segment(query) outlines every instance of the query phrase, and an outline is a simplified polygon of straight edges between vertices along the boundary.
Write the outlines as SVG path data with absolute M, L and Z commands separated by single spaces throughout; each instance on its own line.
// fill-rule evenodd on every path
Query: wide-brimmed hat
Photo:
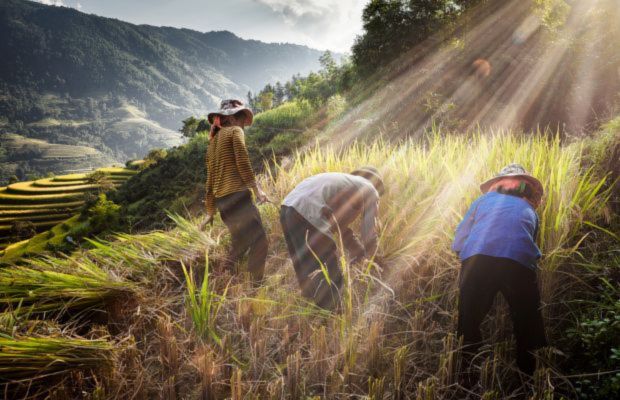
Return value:
M 251 125 L 253 120 L 253 114 L 251 110 L 245 106 L 243 102 L 239 100 L 235 99 L 230 99 L 226 100 L 223 100 L 220 105 L 220 109 L 218 111 L 209 113 L 208 118 L 209 123 L 212 124 L 213 123 L 213 119 L 216 115 L 225 116 L 234 115 L 238 113 L 243 113 L 245 120 L 246 125 Z
M 544 189 L 542 183 L 537 179 L 531 175 L 519 164 L 514 164 L 514 163 L 506 166 L 494 177 L 486 181 L 480 185 L 480 190 L 484 193 L 488 192 L 494 183 L 506 177 L 517 177 L 522 179 L 529 183 L 534 193 L 535 199 L 538 203 L 544 194 Z
M 384 194 L 385 190 L 383 180 L 380 173 L 375 167 L 369 166 L 365 166 L 351 172 L 351 175 L 354 175 L 362 177 L 370 181 L 378 192 L 380 196 Z

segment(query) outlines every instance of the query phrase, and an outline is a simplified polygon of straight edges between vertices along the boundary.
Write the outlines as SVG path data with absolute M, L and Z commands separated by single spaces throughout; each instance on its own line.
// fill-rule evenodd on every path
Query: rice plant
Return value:
M 106 301 L 123 298 L 134 291 L 131 284 L 120 280 L 103 270 L 93 263 L 88 263 L 85 259 L 79 262 L 69 259 L 42 258 L 29 260 L 26 265 L 0 269 L 0 307 L 8 307 L 20 304 L 31 313 L 59 312 L 66 310 L 81 310 L 86 308 L 105 305 Z
M 107 340 L 101 339 L 90 340 L 79 338 L 47 337 L 23 337 L 16 338 L 0 334 L 0 383 L 9 383 L 17 381 L 48 378 L 53 375 L 64 374 L 74 371 L 97 370 L 111 367 L 114 359 L 115 345 Z
M 222 304 L 225 299 L 228 288 L 220 295 L 213 292 L 209 285 L 209 273 L 208 252 L 205 256 L 205 265 L 202 282 L 199 288 L 196 284 L 191 265 L 189 271 L 182 262 L 182 267 L 186 282 L 186 288 L 187 292 L 186 299 L 186 307 L 193 323 L 194 328 L 197 334 L 203 338 L 210 338 L 219 345 L 221 345 L 221 339 L 218 335 L 215 323 Z
M 326 146 L 307 149 L 259 179 L 274 203 L 259 206 L 271 242 L 264 286 L 253 288 L 244 278 L 219 269 L 222 249 L 228 241 L 225 227 L 219 220 L 205 232 L 198 229 L 198 221 L 171 215 L 177 228 L 140 235 L 120 234 L 110 241 L 92 240 L 90 250 L 82 250 L 66 258 L 50 258 L 16 267 L 17 289 L 8 280 L 15 274 L 0 272 L 0 293 L 5 292 L 5 307 L 36 311 L 59 308 L 82 299 L 84 306 L 101 304 L 101 299 L 138 291 L 137 306 L 121 335 L 130 332 L 136 345 L 116 366 L 116 376 L 123 376 L 114 392 L 133 398 L 154 398 L 172 394 L 179 398 L 349 398 L 462 398 L 466 396 L 489 398 L 522 398 L 528 395 L 515 374 L 506 313 L 501 307 L 490 315 L 484 331 L 492 340 L 481 352 L 481 380 L 476 388 L 466 393 L 457 380 L 459 343 L 455 331 L 459 260 L 448 250 L 455 227 L 472 200 L 479 195 L 478 183 L 494 175 L 503 165 L 518 161 L 543 182 L 547 194 L 538 212 L 542 220 L 539 244 L 543 251 L 543 295 L 550 339 L 564 335 L 555 322 L 562 317 L 552 305 L 565 301 L 568 295 L 558 283 L 560 278 L 579 280 L 581 276 L 564 276 L 558 267 L 579 255 L 583 235 L 605 217 L 609 194 L 605 176 L 582 165 L 583 148 L 579 143 L 564 145 L 557 138 L 540 135 L 528 137 L 504 133 L 442 137 L 435 131 L 422 144 L 414 141 L 359 143 L 346 147 Z M 384 175 L 387 191 L 379 205 L 381 226 L 378 258 L 361 265 L 351 265 L 344 251 L 339 254 L 344 277 L 342 314 L 321 310 L 300 295 L 297 280 L 283 241 L 276 204 L 305 177 L 325 171 L 349 171 L 368 164 L 377 166 Z M 550 398 L 569 385 L 549 360 L 552 366 L 539 370 L 536 386 Z M 16 324 L 9 316 L 6 325 Z
M 381 248 L 387 257 L 402 256 L 415 258 L 429 252 L 436 254 L 445 253 L 456 225 L 472 201 L 480 194 L 478 184 L 495 175 L 504 165 L 514 162 L 520 163 L 543 183 L 546 192 L 542 207 L 538 210 L 541 220 L 539 244 L 546 256 L 543 264 L 549 268 L 556 266 L 557 257 L 571 251 L 570 242 L 585 221 L 601 216 L 610 193 L 602 188 L 607 178 L 595 176 L 591 170 L 581 171 L 580 161 L 583 149 L 579 144 L 563 146 L 559 139 L 538 135 L 528 137 L 499 133 L 489 136 L 480 132 L 470 135 L 442 137 L 435 132 L 430 134 L 424 147 L 409 141 L 394 146 L 380 140 L 372 144 L 356 143 L 343 150 L 332 147 L 312 149 L 296 155 L 286 168 L 279 168 L 276 175 L 272 175 L 269 183 L 273 188 L 273 197 L 281 199 L 301 180 L 311 175 L 328 171 L 350 171 L 362 165 L 376 165 L 381 171 L 387 184 L 387 194 L 381 199 L 380 218 L 383 225 Z

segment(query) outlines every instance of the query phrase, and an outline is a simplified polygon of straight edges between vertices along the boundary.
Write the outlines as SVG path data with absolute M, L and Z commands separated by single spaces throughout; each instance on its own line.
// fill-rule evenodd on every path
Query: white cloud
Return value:
M 43 4 L 57 6 L 66 6 L 63 0 L 36 0 L 39 2 Z
M 271 9 L 273 13 L 278 14 L 286 24 L 303 34 L 309 42 L 320 48 L 330 48 L 340 51 L 345 51 L 349 49 L 356 35 L 361 32 L 361 14 L 366 1 L 362 0 L 253 0 Z

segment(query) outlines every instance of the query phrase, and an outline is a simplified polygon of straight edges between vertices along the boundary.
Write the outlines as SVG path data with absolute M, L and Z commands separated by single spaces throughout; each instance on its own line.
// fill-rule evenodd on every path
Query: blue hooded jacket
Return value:
M 459 256 L 462 261 L 474 255 L 482 255 L 509 258 L 531 269 L 537 269 L 536 262 L 541 257 L 541 253 L 535 242 L 538 231 L 539 222 L 537 214 L 531 205 L 525 200 L 515 196 L 493 192 L 488 192 L 474 201 L 462 221 L 457 228 L 452 248 Z

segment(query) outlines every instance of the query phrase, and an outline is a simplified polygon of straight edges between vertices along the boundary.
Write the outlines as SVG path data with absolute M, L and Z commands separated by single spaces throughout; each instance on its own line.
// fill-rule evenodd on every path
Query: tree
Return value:
M 263 92 L 260 94 L 259 101 L 261 111 L 265 111 L 270 110 L 273 106 L 273 101 L 274 95 L 272 91 L 266 91 L 268 92 Z
M 179 131 L 184 135 L 182 136 L 190 138 L 195 135 L 197 126 L 198 124 L 198 120 L 193 116 L 191 116 L 182 121 L 183 125 L 181 129 Z
M 186 119 L 182 121 L 184 126 L 179 130 L 183 135 L 185 137 L 192 138 L 198 133 L 204 132 L 210 130 L 210 125 L 206 119 L 198 119 L 193 116 L 191 116 Z
M 285 93 L 284 86 L 278 81 L 275 86 L 274 91 L 274 106 L 278 106 L 284 102 L 285 98 Z
M 364 77 L 376 72 L 381 66 L 388 64 L 398 56 L 422 42 L 441 29 L 449 22 L 453 21 L 467 9 L 482 0 L 371 0 L 363 11 L 363 24 L 364 34 L 358 38 L 353 47 L 353 61 L 360 75 Z
M 323 53 L 319 59 L 320 64 L 322 68 L 322 71 L 329 76 L 333 75 L 337 69 L 337 64 L 333 57 L 332 53 L 328 50 Z
M 247 107 L 251 109 L 254 113 L 256 109 L 254 98 L 254 97 L 251 91 L 248 91 L 247 96 Z

